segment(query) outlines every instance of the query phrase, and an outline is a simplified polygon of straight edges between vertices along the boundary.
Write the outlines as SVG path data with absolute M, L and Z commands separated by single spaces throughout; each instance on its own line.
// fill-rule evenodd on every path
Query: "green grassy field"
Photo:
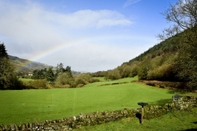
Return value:
M 103 81 L 87 85 L 82 88 L 62 89 L 56 89 L 34 90 L 30 90 L 8 91 L 0 91 L 0 124 L 20 124 L 22 123 L 39 121 L 57 119 L 70 116 L 77 115 L 81 113 L 85 113 L 99 111 L 110 110 L 114 110 L 126 108 L 132 109 L 133 108 L 138 108 L 137 102 L 144 101 L 150 104 L 158 103 L 159 101 L 164 100 L 171 99 L 172 95 L 170 91 L 165 89 L 161 89 L 140 84 L 135 83 L 131 83 L 132 80 L 136 80 L 138 78 L 127 78 L 114 81 Z M 121 84 L 102 86 L 101 85 L 116 83 L 120 82 L 129 82 L 125 84 Z
M 20 78 L 19 80 L 23 81 L 24 82 L 34 81 L 34 79 L 26 78 Z
M 73 130 L 76 131 L 196 131 L 197 129 L 197 117 L 196 119 L 197 113 L 197 108 L 193 108 L 192 110 L 186 111 L 182 111 L 170 112 L 167 114 L 163 115 L 163 116 L 148 120 L 146 118 L 143 125 L 138 122 L 140 121 L 136 118 L 125 118 L 119 121 L 111 122 L 99 125 L 82 127 L 83 128 Z

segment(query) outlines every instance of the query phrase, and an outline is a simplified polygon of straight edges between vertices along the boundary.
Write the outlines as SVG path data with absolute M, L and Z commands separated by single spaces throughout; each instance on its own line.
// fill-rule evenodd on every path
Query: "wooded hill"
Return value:
M 138 76 L 139 80 L 154 80 L 175 82 L 175 83 L 179 82 L 179 85 L 176 85 L 176 88 L 179 88 L 188 90 L 192 91 L 197 89 L 195 83 L 194 77 L 193 76 L 191 80 L 189 77 L 196 74 L 196 68 L 194 68 L 195 64 L 196 61 L 192 61 L 192 62 L 188 59 L 194 57 L 195 53 L 195 48 L 188 44 L 182 41 L 182 38 L 186 35 L 188 35 L 187 31 L 185 31 L 181 33 L 165 40 L 149 49 L 135 58 L 127 62 L 124 62 L 123 64 L 112 70 L 105 71 L 101 72 L 102 71 L 91 74 L 94 76 L 103 76 L 107 79 L 109 79 L 113 80 L 121 78 Z M 193 64 L 193 68 L 191 68 L 192 63 Z
M 177 76 L 177 61 L 179 57 L 180 52 L 181 52 L 184 44 L 178 41 L 179 37 L 180 36 L 175 36 L 173 37 L 168 39 L 154 46 L 135 58 L 131 60 L 128 62 L 123 63 L 121 66 L 117 67 L 117 68 L 120 72 L 121 77 L 126 77 L 138 75 L 139 79 L 142 80 L 153 80 L 158 79 L 156 80 L 171 81 L 179 81 L 179 79 Z M 129 69 L 130 69 L 130 74 L 127 73 Z
M 166 20 L 172 24 L 169 27 L 163 30 L 158 36 L 163 42 L 160 43 L 151 48 L 137 57 L 129 61 L 124 63 L 120 66 L 113 70 L 105 72 L 98 72 L 92 75 L 96 76 L 100 75 L 104 75 L 108 79 L 117 79 L 123 77 L 128 77 L 137 75 L 139 78 L 139 80 L 152 80 L 173 81 L 177 81 L 181 83 L 177 88 L 185 89 L 191 91 L 197 90 L 197 52 L 196 54 L 197 48 L 197 0 L 178 0 L 175 4 L 171 5 L 163 14 Z
M 19 57 L 9 55 L 8 58 L 9 56 L 9 58 L 13 64 L 17 72 L 25 72 L 29 73 L 27 72 L 32 72 L 37 69 L 42 69 L 47 68 L 50 66 L 42 63 L 36 62 L 34 62 L 26 59 L 18 58 Z
M 168 77 L 171 73 L 175 73 L 172 68 L 172 67 L 177 59 L 178 59 L 178 55 L 183 45 L 179 42 L 177 42 L 178 36 L 174 36 L 174 37 L 168 39 L 154 46 L 146 51 L 135 58 L 127 62 L 124 62 L 123 64 L 112 70 L 104 71 L 102 72 L 100 71 L 92 74 L 95 76 L 104 76 L 109 79 L 116 79 L 128 77 L 133 77 L 137 75 L 138 75 L 139 79 L 151 79 L 170 80 L 175 80 L 175 78 L 172 79 L 172 76 Z

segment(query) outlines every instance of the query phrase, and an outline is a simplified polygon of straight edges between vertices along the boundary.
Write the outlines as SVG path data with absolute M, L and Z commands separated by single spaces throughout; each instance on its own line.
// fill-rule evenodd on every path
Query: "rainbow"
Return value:
M 89 42 L 101 41 L 116 40 L 116 39 L 119 40 L 124 40 L 126 39 L 130 41 L 141 39 L 145 39 L 149 41 L 151 41 L 151 39 L 149 38 L 138 36 L 123 35 L 119 35 L 116 37 L 113 35 L 104 35 L 106 36 L 101 36 L 86 38 L 79 39 L 77 40 L 73 40 L 69 42 L 66 42 L 66 45 L 65 43 L 59 44 L 51 48 L 47 49 L 42 52 L 35 55 L 31 58 L 28 60 L 31 60 L 26 62 L 22 65 L 23 66 L 16 69 L 17 72 L 21 70 L 22 68 L 27 66 L 27 65 L 31 63 L 31 61 L 36 61 L 51 54 L 53 54 L 66 48 L 70 46 L 73 46 L 75 44 L 79 44 L 79 43 L 81 44 Z
M 60 44 L 59 43 L 57 47 L 57 45 L 51 48 L 49 48 L 45 50 L 40 53 L 37 54 L 28 60 L 20 67 L 16 68 L 16 72 L 20 72 L 22 69 L 23 68 L 25 67 L 33 61 L 36 61 L 42 58 L 54 53 L 64 49 L 68 47 L 74 45 L 72 44 L 80 43 L 78 42 L 82 43 L 87 41 L 87 39 L 80 39 L 82 40 L 77 40 L 70 42 L 68 42 L 65 44 L 66 43 Z

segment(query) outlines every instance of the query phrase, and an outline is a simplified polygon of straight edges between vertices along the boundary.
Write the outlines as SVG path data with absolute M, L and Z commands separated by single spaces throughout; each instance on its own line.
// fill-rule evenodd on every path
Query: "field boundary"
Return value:
M 110 111 L 96 112 L 84 114 L 81 113 L 80 115 L 67 118 L 63 118 L 58 120 L 46 120 L 42 122 L 29 123 L 18 125 L 1 125 L 0 127 L 0 131 L 6 131 L 11 130 L 15 131 L 22 130 L 20 131 L 29 130 L 61 130 L 68 131 L 74 129 L 79 128 L 83 126 L 94 125 L 105 123 L 112 121 L 116 121 L 121 119 L 123 118 L 132 117 L 136 117 L 141 118 L 141 108 L 133 109 L 126 109 L 125 107 L 125 109 L 113 111 Z M 171 111 L 180 110 L 188 110 L 192 108 L 193 107 L 197 107 L 197 97 L 191 96 L 179 96 L 179 99 L 177 99 L 171 102 L 172 103 L 167 103 L 163 106 L 153 105 L 146 106 L 144 109 L 144 117 L 145 119 L 149 119 L 160 116 L 164 114 L 166 114 Z

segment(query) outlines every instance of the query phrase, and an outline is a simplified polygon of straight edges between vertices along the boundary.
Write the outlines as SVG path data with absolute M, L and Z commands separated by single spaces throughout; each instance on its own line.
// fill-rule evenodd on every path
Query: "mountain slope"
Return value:
M 176 75 L 176 69 L 174 69 L 176 61 L 177 61 L 179 52 L 183 47 L 181 42 L 177 42 L 179 41 L 179 35 L 177 35 L 166 40 L 150 48 L 146 51 L 135 58 L 130 60 L 130 61 L 124 63 L 116 68 L 115 69 L 104 72 L 97 72 L 92 74 L 95 76 L 104 76 L 108 79 L 115 79 L 129 77 L 133 77 L 137 75 L 138 75 L 139 79 L 153 79 L 169 81 L 175 81 L 177 80 Z
M 178 78 L 176 76 L 177 73 L 175 67 L 176 62 L 178 58 L 178 55 L 182 47 L 182 43 L 178 42 L 179 36 L 175 36 L 173 37 L 168 39 L 156 45 L 149 49 L 148 50 L 137 57 L 129 61 L 124 63 L 120 66 L 117 68 L 120 70 L 121 76 L 125 77 L 124 76 L 124 68 L 129 65 L 131 73 L 130 76 L 133 76 L 138 75 L 139 79 L 146 79 L 150 80 L 155 79 L 159 80 L 172 81 L 176 81 Z
M 154 46 L 143 53 L 137 57 L 127 62 L 126 62 L 114 69 L 106 72 L 102 72 L 102 76 L 104 74 L 107 79 L 117 79 L 121 78 L 128 77 L 138 76 L 139 80 L 156 80 L 170 82 L 174 84 L 174 85 L 170 87 L 175 87 L 179 89 L 183 89 L 189 91 L 193 91 L 197 90 L 197 81 L 196 83 L 197 75 L 197 56 L 196 52 L 197 48 L 197 31 L 197 26 L 186 30 Z M 97 75 L 100 73 L 98 72 L 93 75 Z
M 50 66 L 42 63 L 36 62 L 34 62 L 26 59 L 18 58 L 19 57 L 9 55 L 9 58 L 15 67 L 17 73 L 18 72 L 32 72 L 36 69 L 40 69 L 47 68 Z

